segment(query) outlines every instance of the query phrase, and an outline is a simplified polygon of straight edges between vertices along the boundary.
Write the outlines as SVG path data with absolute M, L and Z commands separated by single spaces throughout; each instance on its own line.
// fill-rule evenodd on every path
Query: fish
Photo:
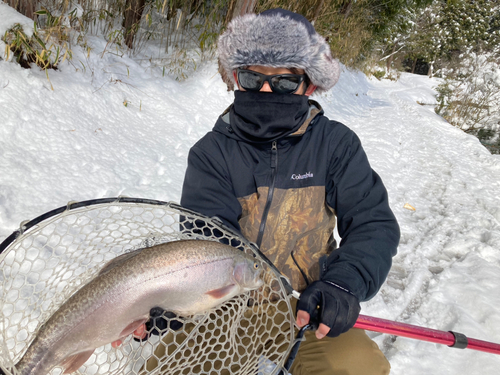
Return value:
M 39 329 L 24 355 L 15 366 L 19 375 L 45 375 L 58 366 L 63 367 L 65 375 L 74 372 L 88 360 L 96 348 L 125 338 L 149 320 L 150 310 L 156 306 L 184 317 L 205 312 L 242 293 L 260 288 L 264 283 L 261 278 L 263 269 L 261 261 L 236 248 L 213 241 L 203 240 L 179 240 L 137 250 L 118 256 L 106 264 L 100 271 L 98 275 L 72 295 Z

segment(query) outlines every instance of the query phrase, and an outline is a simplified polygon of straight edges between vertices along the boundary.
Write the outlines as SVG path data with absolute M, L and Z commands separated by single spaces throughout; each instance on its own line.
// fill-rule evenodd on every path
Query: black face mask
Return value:
M 269 142 L 297 131 L 307 118 L 309 110 L 308 97 L 304 95 L 268 93 L 245 91 L 235 91 L 235 100 L 230 112 L 230 122 L 234 132 L 243 139 L 255 142 Z

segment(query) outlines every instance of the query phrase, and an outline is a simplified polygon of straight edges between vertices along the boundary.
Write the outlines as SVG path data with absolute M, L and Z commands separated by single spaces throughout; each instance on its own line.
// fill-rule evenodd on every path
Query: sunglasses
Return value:
M 264 83 L 267 82 L 274 93 L 283 94 L 288 94 L 295 93 L 303 82 L 306 80 L 307 76 L 303 74 L 286 74 L 266 75 L 251 70 L 241 69 L 237 69 L 238 82 L 243 89 L 250 91 L 260 91 Z

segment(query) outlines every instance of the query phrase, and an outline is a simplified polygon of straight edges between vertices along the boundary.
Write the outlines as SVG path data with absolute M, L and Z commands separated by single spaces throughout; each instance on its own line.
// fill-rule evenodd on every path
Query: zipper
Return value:
M 268 215 L 273 197 L 275 186 L 276 179 L 277 175 L 278 159 L 277 142 L 273 141 L 271 149 L 271 184 L 268 191 L 268 194 L 264 210 L 262 217 L 258 235 L 256 243 L 259 248 L 262 242 L 263 237 Z
M 269 188 L 266 202 L 259 229 L 259 231 L 256 243 L 258 248 L 260 248 L 262 242 L 267 220 L 273 197 L 274 193 L 276 179 L 277 177 L 278 159 L 277 142 L 273 141 L 271 149 L 271 184 Z M 299 270 L 307 286 L 310 284 L 308 279 L 305 273 L 298 264 L 294 256 L 292 251 L 291 255 L 293 260 L 295 264 Z

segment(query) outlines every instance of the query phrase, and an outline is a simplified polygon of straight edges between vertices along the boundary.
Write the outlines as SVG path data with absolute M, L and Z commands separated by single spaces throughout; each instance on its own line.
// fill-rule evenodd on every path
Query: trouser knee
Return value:
M 375 342 L 370 339 L 363 330 L 356 329 L 352 329 L 336 338 L 324 338 L 320 340 L 316 339 L 314 332 L 306 332 L 305 336 L 306 340 L 302 343 L 296 358 L 290 370 L 293 375 L 304 375 L 308 374 L 323 375 L 387 375 L 390 371 L 390 365 L 384 355 L 380 350 Z

